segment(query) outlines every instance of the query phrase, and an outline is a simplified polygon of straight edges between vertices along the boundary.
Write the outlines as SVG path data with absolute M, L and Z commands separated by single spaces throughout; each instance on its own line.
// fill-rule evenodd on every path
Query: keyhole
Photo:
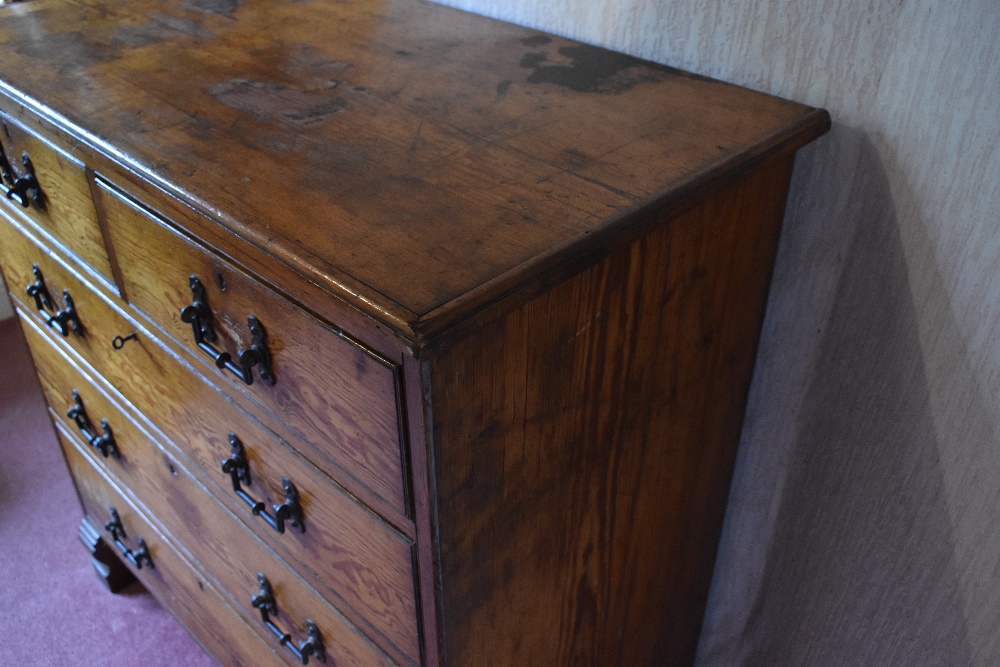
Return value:
M 226 291 L 227 285 L 224 275 L 220 272 L 216 274 L 217 281 L 220 291 Z

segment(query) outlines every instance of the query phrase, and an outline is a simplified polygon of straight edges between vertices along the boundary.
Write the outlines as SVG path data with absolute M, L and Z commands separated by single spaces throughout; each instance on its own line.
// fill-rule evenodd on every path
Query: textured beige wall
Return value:
M 447 0 L 449 4 L 588 41 L 828 109 L 834 118 L 834 130 L 799 156 L 699 660 L 704 665 L 1000 665 L 1000 438 L 1000 12 L 995 0 L 944 3 L 931 0 L 559 0 Z

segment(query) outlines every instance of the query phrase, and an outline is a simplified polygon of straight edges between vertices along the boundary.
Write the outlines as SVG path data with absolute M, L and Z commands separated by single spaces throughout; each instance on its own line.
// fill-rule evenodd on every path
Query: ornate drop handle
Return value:
M 296 488 L 289 478 L 283 478 L 284 500 L 282 504 L 273 506 L 273 515 L 267 512 L 265 503 L 255 500 L 242 488 L 242 484 L 252 484 L 250 471 L 243 444 L 234 433 L 230 433 L 231 456 L 222 461 L 222 471 L 230 476 L 235 494 L 249 506 L 253 515 L 262 517 L 277 533 L 284 533 L 286 521 L 301 532 L 305 532 L 304 518 Z
M 297 645 L 292 641 L 292 637 L 277 626 L 271 618 L 272 615 L 277 615 L 278 611 L 272 588 L 264 573 L 258 573 L 257 578 L 260 585 L 260 591 L 251 598 L 251 605 L 260 611 L 262 622 L 279 640 L 280 645 L 287 647 L 303 665 L 308 664 L 310 656 L 315 656 L 321 663 L 326 663 L 326 655 L 322 636 L 313 619 L 307 619 L 306 626 L 308 633 L 308 638 Z
M 33 202 L 38 208 L 44 208 L 44 196 L 34 171 L 33 165 L 27 152 L 22 153 L 22 163 L 24 170 L 24 175 L 18 176 L 6 156 L 6 151 L 0 142 L 0 191 L 9 199 L 26 208 Z M 29 190 L 32 194 L 29 200 L 28 194 Z
M 238 363 L 233 361 L 231 355 L 227 352 L 217 350 L 212 344 L 217 338 L 211 323 L 212 314 L 208 305 L 203 284 L 195 274 L 188 279 L 192 293 L 192 304 L 184 307 L 180 313 L 181 320 L 192 325 L 193 335 L 196 345 L 209 356 L 218 368 L 228 370 L 248 385 L 253 385 L 253 369 L 255 365 L 262 380 L 270 386 L 276 382 L 271 367 L 271 356 L 267 346 L 265 329 L 254 315 L 248 317 L 248 327 L 252 337 L 252 343 L 249 349 L 239 350 L 237 355 Z
M 155 568 L 148 547 L 141 536 L 137 536 L 138 549 L 134 552 L 126 546 L 122 540 L 128 538 L 118 514 L 114 506 L 110 506 L 109 511 L 111 519 L 104 524 L 105 530 L 109 532 L 115 544 L 121 552 L 136 568 L 141 570 L 145 563 L 151 569 Z
M 64 308 L 57 310 L 54 302 L 48 290 L 38 264 L 32 264 L 32 271 L 35 278 L 34 282 L 26 286 L 26 294 L 34 299 L 36 309 L 45 320 L 48 326 L 63 336 L 68 337 L 70 330 L 78 336 L 83 334 L 83 327 L 68 289 L 63 289 Z M 53 314 L 49 314 L 49 310 L 55 310 Z
M 74 404 L 66 413 L 68 418 L 72 419 L 90 445 L 94 447 L 106 458 L 110 455 L 120 459 L 120 453 L 112 431 L 106 419 L 101 418 L 101 427 L 104 434 L 97 434 L 87 414 L 80 396 L 77 390 L 73 388 L 72 393 Z

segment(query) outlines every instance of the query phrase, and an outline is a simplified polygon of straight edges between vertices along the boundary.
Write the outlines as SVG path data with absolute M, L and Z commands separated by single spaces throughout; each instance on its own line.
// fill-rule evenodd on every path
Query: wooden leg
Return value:
M 91 554 L 92 562 L 98 576 L 112 593 L 117 593 L 135 581 L 135 576 L 119 558 L 115 552 L 102 537 L 100 532 L 86 516 L 81 521 L 79 533 L 80 538 Z

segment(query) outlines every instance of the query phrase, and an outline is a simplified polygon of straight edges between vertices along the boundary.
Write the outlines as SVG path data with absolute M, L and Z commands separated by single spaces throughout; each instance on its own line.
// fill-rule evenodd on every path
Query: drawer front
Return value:
M 330 474 L 344 480 L 349 487 L 359 484 L 402 515 L 409 516 L 405 452 L 400 435 L 400 413 L 397 400 L 398 380 L 396 368 L 298 309 L 216 255 L 186 239 L 170 225 L 98 180 L 97 192 L 106 215 L 109 236 L 119 261 L 123 288 L 129 301 L 152 318 L 173 336 L 204 356 L 211 371 L 248 395 L 315 450 L 324 463 L 331 464 Z M 274 385 L 262 379 L 257 366 L 249 373 L 249 385 L 234 371 L 215 369 L 207 345 L 236 359 L 242 351 L 251 349 L 254 339 L 249 327 L 249 316 L 256 317 L 264 331 Z M 196 343 L 193 324 L 182 319 L 181 311 L 197 302 L 204 306 L 190 311 L 202 313 L 197 322 L 209 322 L 215 341 L 207 333 L 201 347 Z M 199 285 L 193 288 L 191 277 L 197 277 Z
M 40 321 L 67 338 L 76 346 L 86 349 L 101 347 L 90 325 L 96 320 L 86 314 L 103 308 L 104 301 L 77 279 L 60 263 L 54 260 L 51 255 L 29 231 L 0 211 L 0 259 L 8 288 L 12 296 L 22 303 Z M 102 343 L 110 347 L 111 338 Z
M 22 127 L 0 112 L 0 121 L 3 131 L 0 135 L 0 144 L 7 163 L 11 168 L 11 177 L 4 179 L 4 190 L 9 192 L 14 182 L 31 180 L 23 162 L 23 155 L 28 156 L 38 188 L 29 190 L 26 197 L 16 196 L 28 205 L 21 206 L 9 197 L 5 197 L 7 205 L 21 211 L 88 265 L 108 283 L 113 285 L 113 275 L 103 236 L 96 213 L 86 168 L 82 162 Z
M 269 508 L 284 501 L 264 481 L 280 482 L 282 473 L 297 484 L 305 533 L 289 525 L 280 536 L 255 516 L 246 504 L 234 498 L 237 513 L 326 594 L 341 601 L 373 635 L 379 636 L 416 662 L 420 659 L 411 545 L 376 519 L 304 461 L 254 425 L 246 415 L 232 422 L 246 439 L 245 448 L 250 465 L 251 483 L 241 485 Z M 101 437 L 105 432 L 100 420 L 107 420 L 117 454 L 92 450 L 132 489 L 150 484 L 143 478 L 164 467 L 163 461 L 145 456 L 145 448 L 135 449 L 132 443 L 142 443 L 146 436 L 117 406 L 114 398 L 94 384 L 86 372 L 52 346 L 35 325 L 28 324 L 24 331 L 50 405 L 74 427 L 67 415 L 76 407 L 74 389 L 92 426 L 87 432 Z M 214 472 L 223 484 L 215 493 L 233 493 L 220 466 L 231 451 L 226 432 L 201 423 L 199 415 L 187 410 L 172 410 L 185 416 L 188 439 L 182 449 L 207 471 Z M 152 388 L 179 387 L 198 405 L 211 408 L 218 392 L 184 371 L 158 376 L 167 383 Z M 121 350 L 134 360 L 142 360 L 140 374 L 124 375 L 128 382 L 154 369 L 180 368 L 164 355 L 148 356 L 145 351 L 161 349 L 145 338 L 141 343 L 131 343 Z M 171 407 L 169 394 L 164 403 L 148 404 L 145 415 L 153 420 Z
M 129 565 L 148 590 L 171 608 L 179 619 L 212 655 L 227 657 L 227 665 L 253 667 L 273 666 L 281 664 L 274 650 L 257 635 L 232 608 L 225 603 L 214 583 L 200 576 L 169 542 L 162 532 L 154 528 L 134 505 L 123 497 L 105 476 L 92 466 L 79 448 L 80 443 L 67 434 L 61 426 L 57 426 L 57 433 L 87 516 L 92 525 L 100 529 L 105 540 L 115 548 L 109 533 L 105 532 L 104 525 L 110 518 L 109 508 L 114 506 L 127 535 L 120 540 L 128 549 L 138 549 L 137 538 L 142 536 L 152 560 L 153 568 L 144 562 L 141 570 Z
M 358 622 L 415 661 L 420 657 L 412 542 L 365 509 L 321 472 L 231 402 L 211 384 L 181 364 L 144 331 L 91 292 L 51 258 L 44 255 L 23 236 L 9 228 L 2 251 L 38 259 L 50 283 L 80 293 L 80 318 L 84 325 L 85 335 L 70 334 L 65 340 L 160 430 L 203 469 L 208 478 L 216 481 L 215 493 L 228 498 L 249 525 L 330 598 L 339 600 Z M 127 438 L 122 435 L 130 426 L 128 419 L 111 419 L 114 403 L 97 391 L 84 395 L 84 381 L 77 381 L 70 366 L 31 325 L 25 331 L 44 385 L 50 393 L 50 404 L 64 415 L 73 406 L 72 389 L 78 389 L 94 427 L 108 417 L 121 457 L 109 458 L 108 465 L 124 477 L 130 469 L 142 474 L 142 468 L 132 465 Z M 237 434 L 245 448 L 252 483 L 244 485 L 247 493 L 270 508 L 284 501 L 282 480 L 287 477 L 296 486 L 304 520 L 304 533 L 290 526 L 279 535 L 234 494 L 230 476 L 222 472 L 222 462 L 232 454 L 229 433 Z M 139 337 L 116 350 L 110 342 L 116 335 L 139 330 Z M 28 316 L 39 326 L 39 318 Z
M 307 618 L 315 621 L 335 664 L 384 665 L 392 662 L 330 605 L 319 598 L 262 543 L 207 493 L 179 459 L 159 448 L 140 429 L 127 427 L 129 420 L 109 404 L 100 408 L 109 415 L 109 421 L 121 425 L 121 449 L 130 451 L 131 465 L 118 467 L 112 458 L 104 458 L 87 447 L 87 457 L 124 488 L 128 488 L 176 541 L 184 547 L 230 595 L 230 600 L 252 623 L 259 623 L 260 615 L 250 601 L 261 589 L 256 573 L 264 572 L 279 599 L 280 614 L 275 621 L 299 643 L 307 639 L 305 625 Z M 58 413 L 56 417 L 64 430 L 72 427 Z M 88 386 L 85 391 L 92 399 L 98 393 Z M 265 635 L 269 632 L 261 623 L 258 631 Z M 128 524 L 123 514 L 122 522 Z

